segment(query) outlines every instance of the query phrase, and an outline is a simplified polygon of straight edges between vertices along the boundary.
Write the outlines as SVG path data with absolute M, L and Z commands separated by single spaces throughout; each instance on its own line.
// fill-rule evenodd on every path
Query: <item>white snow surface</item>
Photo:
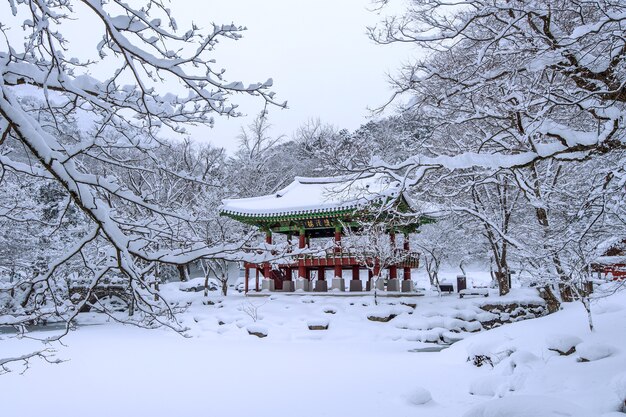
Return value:
M 499 300 L 493 293 L 487 298 L 458 299 L 458 295 L 379 299 L 380 307 L 375 307 L 372 295 L 360 297 L 335 297 L 280 296 L 253 298 L 236 293 L 224 297 L 212 292 L 209 304 L 201 292 L 180 292 L 178 283 L 162 285 L 165 297 L 191 305 L 179 318 L 189 329 L 185 338 L 167 329 L 147 330 L 120 324 L 94 313 L 79 315 L 79 328 L 64 339 L 65 346 L 56 345 L 58 357 L 69 360 L 56 366 L 35 359 L 23 375 L 19 371 L 0 376 L 1 415 L 9 417 L 60 416 L 68 417 L 89 416 L 250 416 L 371 416 L 488 417 L 611 416 L 623 405 L 626 353 L 616 347 L 608 358 L 582 363 L 577 361 L 577 355 L 561 356 L 548 350 L 546 340 L 559 334 L 577 337 L 590 346 L 626 346 L 626 310 L 602 307 L 626 304 L 626 293 L 619 293 L 591 304 L 603 313 L 594 316 L 595 331 L 588 330 L 585 310 L 580 303 L 571 303 L 555 314 L 474 333 L 455 329 L 475 321 L 479 304 Z M 16 356 L 40 346 L 31 340 L 17 340 L 0 333 L 0 357 Z M 502 355 L 496 363 L 478 368 L 467 361 L 470 352 Z M 378 309 L 395 311 L 399 316 L 386 323 L 369 321 L 367 315 Z M 461 340 L 438 352 L 422 350 L 442 345 L 441 337 L 454 336 Z M 309 331 L 307 324 L 321 320 L 330 324 L 327 331 Z M 529 291 L 513 291 L 507 301 L 533 298 Z M 263 339 L 248 335 L 248 329 L 262 330 L 269 335 Z M 31 336 L 46 336 L 50 331 L 35 331 Z M 257 322 L 246 312 L 257 311 Z M 423 342 L 431 336 L 439 345 Z M 400 303 L 417 304 L 415 309 Z

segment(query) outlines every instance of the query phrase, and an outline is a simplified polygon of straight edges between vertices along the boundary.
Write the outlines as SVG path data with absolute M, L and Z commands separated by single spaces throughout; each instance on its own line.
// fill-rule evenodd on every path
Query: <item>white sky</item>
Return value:
M 378 46 L 366 36 L 366 27 L 374 25 L 383 17 L 367 9 L 372 7 L 371 0 L 171 0 L 170 7 L 181 31 L 187 30 L 192 22 L 208 31 L 212 23 L 244 25 L 249 29 L 239 41 L 223 40 L 214 53 L 218 68 L 226 68 L 225 81 L 242 81 L 247 84 L 273 78 L 277 101 L 288 101 L 289 109 L 270 108 L 269 120 L 273 127 L 273 135 L 290 135 L 307 120 L 316 118 L 340 128 L 354 129 L 366 121 L 371 114 L 367 108 L 375 108 L 387 101 L 391 94 L 387 74 L 395 72 L 402 64 L 416 55 L 416 50 L 411 44 Z M 241 126 L 248 124 L 263 108 L 263 100 L 242 95 L 232 97 L 231 101 L 240 105 L 239 110 L 248 116 L 239 118 L 216 117 L 215 128 L 192 126 L 189 130 L 196 141 L 208 141 L 231 152 L 235 150 Z M 63 29 L 65 36 L 71 35 L 73 56 L 97 58 L 95 46 L 102 36 L 101 25 L 80 4 L 76 4 L 77 19 L 64 21 Z M 0 2 L 0 20 L 12 27 L 9 35 L 22 42 L 21 19 L 12 17 L 6 2 Z M 102 79 L 101 71 L 109 77 L 107 65 L 91 67 L 91 74 Z M 397 12 L 402 11 L 405 1 L 399 0 L 393 5 Z
M 395 70 L 415 53 L 415 49 L 407 45 L 378 46 L 365 35 L 366 27 L 379 21 L 380 16 L 366 9 L 371 7 L 370 0 L 194 0 L 177 0 L 172 2 L 172 9 L 181 29 L 190 18 L 200 27 L 208 27 L 211 22 L 244 25 L 249 29 L 238 42 L 223 42 L 216 52 L 218 66 L 226 68 L 226 79 L 230 81 L 241 80 L 244 84 L 273 78 L 278 101 L 288 100 L 289 109 L 270 108 L 269 119 L 273 126 L 273 133 L 290 135 L 309 118 L 317 118 L 341 128 L 355 129 L 371 114 L 367 109 L 382 105 L 391 95 L 386 74 Z M 262 101 L 241 97 L 233 97 L 247 117 L 238 119 L 217 118 L 214 129 L 192 129 L 194 140 L 208 141 L 232 151 L 237 147 L 236 138 L 242 125 L 247 124 L 262 108 Z

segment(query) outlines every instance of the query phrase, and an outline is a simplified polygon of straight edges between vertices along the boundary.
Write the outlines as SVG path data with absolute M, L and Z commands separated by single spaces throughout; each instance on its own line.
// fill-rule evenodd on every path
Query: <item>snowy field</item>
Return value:
M 385 299 L 376 307 L 372 297 L 345 298 L 281 296 L 248 299 L 237 293 L 224 298 L 211 296 L 212 305 L 207 305 L 201 293 L 181 293 L 176 284 L 167 284 L 164 292 L 193 303 L 181 319 L 189 329 L 187 339 L 169 330 L 145 330 L 105 321 L 93 313 L 80 317 L 84 325 L 64 339 L 65 347 L 59 347 L 59 356 L 69 361 L 56 366 L 34 361 L 27 372 L 0 376 L 1 416 L 66 416 L 443 416 L 624 416 L 616 412 L 626 393 L 626 294 L 616 295 L 593 304 L 597 330 L 590 334 L 582 305 L 574 302 L 556 314 L 475 333 L 456 331 L 466 338 L 437 353 L 418 350 L 439 345 L 421 342 L 430 328 L 449 329 L 464 323 L 472 323 L 481 310 L 475 306 L 482 302 L 500 300 L 495 296 L 459 300 L 456 296 Z M 4 356 L 23 351 L 29 341 L 2 340 Z M 489 355 L 495 365 L 478 367 L 467 361 L 469 355 Z M 386 323 L 367 320 L 372 311 L 381 315 L 392 312 L 398 316 Z M 569 344 L 578 345 L 577 352 L 565 357 L 549 350 L 549 346 L 567 349 Z M 533 300 L 532 292 L 518 290 L 507 298 Z M 308 325 L 327 325 L 329 330 L 309 330 Z M 249 330 L 268 334 L 264 339 L 248 334 Z M 584 353 L 590 362 L 577 361 Z M 417 303 L 416 309 L 399 303 Z

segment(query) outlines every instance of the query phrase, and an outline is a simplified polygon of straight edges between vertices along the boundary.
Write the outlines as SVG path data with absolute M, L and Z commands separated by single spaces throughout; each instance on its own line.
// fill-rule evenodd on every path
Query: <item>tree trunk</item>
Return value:
M 222 294 L 223 296 L 227 296 L 228 286 L 228 282 L 226 278 L 225 280 L 223 276 L 222 283 Z
M 181 282 L 186 282 L 188 279 L 188 274 L 187 269 L 185 265 L 177 265 L 177 269 L 179 274 L 179 278 Z
M 509 277 L 508 271 L 505 269 L 506 270 L 502 271 L 495 272 L 496 279 L 498 284 L 499 292 L 499 296 L 503 296 L 509 293 L 510 290 Z
M 560 308 L 560 302 L 556 296 L 555 296 L 551 286 L 550 285 L 546 285 L 539 289 L 539 293 L 542 298 L 546 301 L 547 308 L 549 313 L 557 312 Z

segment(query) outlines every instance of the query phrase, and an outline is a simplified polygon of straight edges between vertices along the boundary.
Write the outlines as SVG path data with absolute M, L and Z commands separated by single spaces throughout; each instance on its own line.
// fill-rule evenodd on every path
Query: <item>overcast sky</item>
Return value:
M 354 129 L 364 122 L 369 114 L 367 107 L 375 107 L 385 102 L 391 94 L 386 74 L 395 70 L 415 53 L 411 46 L 404 45 L 382 46 L 374 44 L 365 34 L 366 26 L 379 22 L 380 16 L 367 10 L 371 5 L 370 0 L 209 0 L 176 0 L 171 7 L 181 27 L 192 18 L 200 27 L 208 27 L 211 22 L 244 24 L 248 29 L 243 39 L 235 42 L 224 42 L 215 53 L 218 65 L 227 69 L 226 77 L 228 81 L 242 80 L 246 83 L 273 78 L 278 101 L 288 100 L 289 110 L 271 108 L 269 116 L 275 134 L 291 134 L 308 119 L 317 118 L 341 128 Z M 210 141 L 231 151 L 236 147 L 236 137 L 241 126 L 248 123 L 262 108 L 262 101 L 234 97 L 248 117 L 239 119 L 217 118 L 214 129 L 192 129 L 194 139 Z

